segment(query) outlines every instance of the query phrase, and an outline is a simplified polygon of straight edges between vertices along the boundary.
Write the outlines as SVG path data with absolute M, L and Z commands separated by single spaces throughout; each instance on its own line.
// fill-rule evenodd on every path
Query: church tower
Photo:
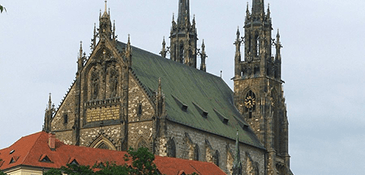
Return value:
M 251 127 L 261 142 L 266 148 L 268 152 L 267 161 L 267 173 L 270 175 L 285 174 L 289 174 L 290 170 L 289 164 L 290 158 L 288 151 L 288 124 L 286 106 L 282 86 L 284 82 L 281 78 L 281 56 L 280 51 L 281 47 L 279 31 L 275 39 L 272 38 L 272 23 L 270 15 L 270 8 L 265 13 L 264 4 L 264 0 L 253 0 L 251 12 L 247 4 L 245 24 L 244 22 L 244 35 L 242 38 L 238 28 L 235 44 L 236 48 L 235 59 L 235 75 L 233 79 L 234 83 L 234 102 L 246 121 Z M 243 44 L 244 49 L 243 53 L 244 59 L 241 58 L 241 44 Z M 275 49 L 275 55 L 272 55 L 272 45 Z
M 179 0 L 179 7 L 177 20 L 175 23 L 174 15 L 172 21 L 172 26 L 170 34 L 170 55 L 172 60 L 197 68 L 197 56 L 198 52 L 197 47 L 197 42 L 198 38 L 197 35 L 197 31 L 195 21 L 195 16 L 193 19 L 191 24 L 190 19 L 190 9 L 189 0 Z

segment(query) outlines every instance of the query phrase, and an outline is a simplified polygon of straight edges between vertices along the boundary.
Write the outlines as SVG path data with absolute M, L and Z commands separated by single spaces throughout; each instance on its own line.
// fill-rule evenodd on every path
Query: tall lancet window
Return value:
M 179 55 L 181 64 L 182 62 L 183 64 L 185 60 L 184 57 L 184 45 L 182 41 L 180 44 Z
M 258 34 L 255 36 L 256 50 L 256 56 L 259 56 L 260 54 L 260 38 Z

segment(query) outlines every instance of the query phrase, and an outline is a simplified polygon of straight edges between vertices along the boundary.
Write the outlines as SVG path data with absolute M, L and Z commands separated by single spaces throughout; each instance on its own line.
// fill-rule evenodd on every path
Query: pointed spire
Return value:
M 240 158 L 239 140 L 238 130 L 237 129 L 237 134 L 235 148 L 235 155 L 233 165 L 233 171 L 232 175 L 242 175 L 242 164 Z
M 259 17 L 264 15 L 264 0 L 253 0 L 252 7 L 252 14 L 256 16 L 257 17 Z
M 161 95 L 162 93 L 161 79 L 161 77 L 159 77 L 158 91 L 158 95 Z
M 280 40 L 280 36 L 279 29 L 277 30 L 276 41 L 275 45 L 276 47 L 276 54 L 275 59 L 277 60 L 281 60 L 281 49 L 283 46 L 281 44 Z
M 92 52 L 94 50 L 96 46 L 97 33 L 96 30 L 97 32 L 96 27 L 96 23 L 94 23 L 94 27 L 93 36 L 91 48 Z
M 79 55 L 79 59 L 82 58 L 83 49 L 82 48 L 82 41 L 80 41 Z
M 179 0 L 179 12 L 177 20 L 178 21 L 178 25 L 184 26 L 187 24 L 185 23 L 190 23 L 190 10 L 189 1 L 191 0 Z
M 82 46 L 82 41 L 80 41 L 80 45 L 79 52 L 78 61 L 77 59 L 78 70 L 76 74 L 76 75 L 80 75 L 79 74 L 81 71 L 83 67 L 85 56 L 82 54 L 84 54 Z
M 195 13 L 193 16 L 193 20 L 192 23 L 194 29 L 196 24 L 195 17 Z
M 128 34 L 128 40 L 127 45 L 125 51 L 125 56 L 129 64 L 129 67 L 132 67 L 132 52 L 130 38 L 130 34 Z
M 105 0 L 105 11 L 103 12 L 107 12 L 107 0 Z
M 158 84 L 158 88 L 156 94 L 156 114 L 158 117 L 162 117 L 164 115 L 165 111 L 165 101 L 164 96 L 162 91 L 161 78 L 162 77 L 159 77 Z
M 166 58 L 166 54 L 168 51 L 166 48 L 165 36 L 164 38 L 163 36 L 162 49 L 160 52 L 161 57 Z
M 48 107 L 47 109 L 49 110 L 52 109 L 52 102 L 51 97 L 51 93 L 49 93 Z
M 51 97 L 51 93 L 49 93 L 49 95 L 48 106 L 46 108 L 44 122 L 43 131 L 48 132 L 52 131 L 51 130 L 51 123 L 53 115 L 54 110 L 55 112 L 54 105 L 52 102 Z
M 200 70 L 204 71 L 205 73 L 206 71 L 206 62 L 207 54 L 206 56 L 205 45 L 204 40 L 203 38 L 201 49 L 202 47 L 202 50 L 200 54 L 201 56 L 201 65 Z
M 113 24 L 112 35 L 114 42 L 116 39 L 115 33 L 116 29 L 115 20 L 113 20 Z

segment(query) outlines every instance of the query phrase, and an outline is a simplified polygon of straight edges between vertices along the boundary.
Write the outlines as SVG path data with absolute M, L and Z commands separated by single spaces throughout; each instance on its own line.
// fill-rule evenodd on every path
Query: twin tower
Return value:
M 272 22 L 270 9 L 265 10 L 264 5 L 264 0 L 252 0 L 252 7 L 251 12 L 247 4 L 246 16 L 244 24 L 244 32 L 243 37 L 238 29 L 236 35 L 236 39 L 234 43 L 236 49 L 234 61 L 235 65 L 234 76 L 232 79 L 234 82 L 234 104 L 245 120 L 251 127 L 258 138 L 268 151 L 267 162 L 268 166 L 267 168 L 268 174 L 287 174 L 289 167 L 290 157 L 288 153 L 288 123 L 286 105 L 282 85 L 284 82 L 281 78 L 281 46 L 279 30 L 277 33 L 276 38 L 272 38 Z M 206 67 L 205 60 L 207 56 L 205 50 L 204 40 L 200 49 L 197 48 L 197 32 L 195 18 L 190 23 L 189 0 L 179 0 L 179 9 L 177 21 L 173 18 L 170 36 L 170 47 L 166 47 L 165 38 L 163 41 L 163 47 L 160 53 L 162 57 L 166 57 L 166 53 L 170 52 L 170 59 L 197 68 L 197 58 L 201 58 L 200 70 L 206 71 Z M 240 51 L 243 46 L 243 52 Z
M 235 61 L 235 78 L 244 77 L 248 77 L 252 75 L 259 75 L 264 76 L 264 74 L 280 79 L 281 73 L 281 61 L 280 50 L 281 48 L 279 31 L 277 34 L 276 41 L 271 37 L 272 26 L 269 7 L 265 15 L 264 4 L 263 0 L 253 0 L 252 12 L 251 14 L 247 7 L 245 24 L 244 28 L 245 32 L 242 38 L 238 28 L 237 32 L 237 37 L 235 43 L 236 48 Z M 174 61 L 182 63 L 192 67 L 197 68 L 197 59 L 200 58 L 200 70 L 206 71 L 206 63 L 207 53 L 206 55 L 204 39 L 200 49 L 197 44 L 198 36 L 196 26 L 195 15 L 190 21 L 190 7 L 189 0 L 179 0 L 179 6 L 177 20 L 176 22 L 173 14 L 170 36 L 170 46 L 166 46 L 166 42 L 164 37 L 162 44 L 162 49 L 160 53 L 162 57 L 166 58 L 168 53 L 170 54 L 170 59 Z M 258 60 L 264 60 L 259 65 L 251 66 L 247 66 L 247 64 Z M 244 45 L 244 61 L 241 57 L 241 53 L 240 51 L 242 42 Z M 272 58 L 272 46 L 276 46 L 276 54 L 274 58 Z M 269 64 L 265 59 L 272 60 L 274 64 Z M 265 67 L 260 69 L 257 66 Z

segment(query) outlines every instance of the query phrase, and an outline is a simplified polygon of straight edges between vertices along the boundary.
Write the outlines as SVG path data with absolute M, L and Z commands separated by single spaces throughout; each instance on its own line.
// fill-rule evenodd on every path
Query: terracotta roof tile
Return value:
M 35 167 L 54 168 L 59 168 L 75 160 L 81 165 L 88 165 L 92 166 L 98 162 L 114 162 L 119 165 L 128 164 L 130 165 L 131 161 L 128 162 L 124 161 L 124 156 L 127 152 L 92 148 L 69 145 L 63 143 L 56 139 L 56 148 L 53 152 L 48 145 L 48 134 L 44 132 L 40 132 L 23 137 L 9 147 L 4 149 L 0 150 L 0 169 L 5 170 L 21 165 L 26 165 Z M 224 174 L 224 172 L 215 165 L 211 163 L 187 160 L 167 157 L 155 156 L 155 163 L 158 169 L 162 174 L 171 175 L 181 174 L 182 172 L 189 174 L 195 172 L 199 174 Z M 41 161 L 48 158 L 51 161 Z M 10 163 L 13 158 L 13 163 Z

